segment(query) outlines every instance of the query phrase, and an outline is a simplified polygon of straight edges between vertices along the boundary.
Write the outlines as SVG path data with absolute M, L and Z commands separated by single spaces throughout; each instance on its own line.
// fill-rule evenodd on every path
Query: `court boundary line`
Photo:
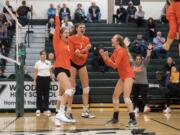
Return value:
M 9 126 L 13 124 L 16 120 L 20 118 L 21 117 L 16 117 L 15 119 L 11 121 L 2 128 L 0 129 L 0 133 L 3 132 L 5 131 L 1 131 L 7 129 Z
M 180 128 L 177 128 L 168 124 L 162 122 L 155 119 L 151 118 L 151 120 L 163 125 L 164 125 L 175 130 L 180 131 Z

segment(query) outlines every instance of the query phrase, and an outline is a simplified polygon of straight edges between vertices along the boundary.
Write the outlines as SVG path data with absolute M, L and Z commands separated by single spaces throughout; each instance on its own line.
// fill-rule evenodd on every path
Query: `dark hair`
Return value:
M 143 35 L 143 33 L 142 32 L 138 32 L 137 35 Z
M 76 29 L 81 25 L 86 25 L 83 23 L 79 23 L 75 24 L 75 26 L 71 33 L 71 35 L 73 35 L 77 34 L 77 30 Z
M 43 53 L 47 53 L 45 52 L 47 51 L 44 50 L 40 51 L 40 55 L 43 55 Z
M 26 3 L 26 1 L 24 1 L 26 0 L 22 1 L 22 5 L 25 5 Z
M 139 58 L 140 56 L 141 60 L 143 60 L 143 56 L 140 54 L 136 55 L 135 58 L 136 60 L 138 56 Z
M 174 0 L 172 1 L 179 2 L 180 2 L 180 0 Z
M 147 21 L 148 23 L 151 19 L 153 24 L 154 23 L 154 19 L 151 17 L 149 17 Z

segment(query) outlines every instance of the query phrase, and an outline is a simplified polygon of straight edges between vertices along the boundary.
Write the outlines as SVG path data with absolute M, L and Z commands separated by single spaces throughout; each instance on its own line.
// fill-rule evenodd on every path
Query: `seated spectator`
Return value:
M 92 4 L 89 8 L 88 13 L 88 22 L 93 23 L 99 22 L 101 17 L 101 14 L 100 9 L 96 4 L 95 2 L 92 2 Z
M 0 25 L 0 46 L 1 52 L 3 55 L 7 55 L 7 53 L 9 49 L 8 38 L 8 37 L 7 33 L 8 35 L 7 31 L 7 27 L 4 25 Z
M 48 20 L 50 20 L 50 18 L 55 18 L 56 10 L 54 7 L 55 6 L 51 3 L 50 2 L 50 6 L 47 13 L 48 15 Z
M 136 39 L 131 43 L 130 48 L 131 51 L 136 53 L 139 54 L 141 54 L 144 58 L 146 56 L 146 52 L 148 43 L 143 39 L 143 37 L 142 33 L 138 33 Z
M 4 71 L 2 67 L 0 67 L 0 78 L 2 79 L 7 77 L 5 76 L 4 75 Z
M 116 11 L 116 15 L 113 15 L 113 23 L 117 22 L 118 23 L 125 23 L 126 19 L 126 17 L 127 13 L 125 8 L 124 8 L 122 4 L 121 4 L 117 10 Z
M 177 70 L 176 66 L 172 66 L 171 68 L 170 83 L 167 85 L 168 91 L 165 95 L 166 99 L 166 110 L 165 108 L 164 113 L 169 113 L 171 112 L 170 105 L 171 102 L 170 101 L 171 98 L 174 97 L 180 98 L 180 72 L 178 71 Z
M 0 13 L 0 25 L 6 24 L 7 22 L 6 16 L 2 13 Z
M 67 28 L 70 32 L 70 34 L 73 30 L 74 26 L 72 22 L 70 20 L 69 22 L 69 17 L 67 16 L 65 16 L 62 22 L 61 28 L 62 27 L 63 28 Z
M 24 26 L 28 24 L 29 22 L 28 16 L 28 12 L 32 11 L 32 6 L 31 8 L 27 6 L 26 5 L 26 1 L 22 1 L 22 6 L 20 6 L 17 10 L 18 18 L 21 25 Z
M 100 54 L 99 53 L 100 49 L 104 48 L 103 47 L 103 45 L 99 45 L 98 47 L 94 47 L 93 53 L 94 51 L 92 61 L 92 65 L 95 71 L 103 72 L 107 72 L 108 70 L 108 68 L 104 62 Z
M 50 18 L 48 25 L 48 30 L 49 36 L 49 40 L 52 41 L 55 29 L 55 22 L 54 18 Z
M 167 86 L 170 80 L 171 69 L 174 65 L 175 67 L 175 62 L 172 57 L 168 57 L 165 65 L 164 64 L 164 68 L 165 82 L 165 86 Z
M 166 17 L 166 11 L 169 5 L 170 4 L 166 3 L 163 8 L 161 14 L 160 21 L 163 23 L 167 23 L 168 21 Z
M 156 36 L 156 26 L 153 18 L 151 17 L 147 20 L 146 25 L 146 29 L 145 34 L 146 40 L 152 42 L 154 37 Z
M 129 22 L 135 22 L 135 14 L 137 10 L 135 6 L 134 6 L 132 1 L 131 0 L 128 4 L 127 11 L 127 16 L 126 20 L 127 24 Z
M 82 4 L 80 3 L 77 4 L 77 9 L 75 10 L 74 17 L 75 15 L 74 19 L 76 23 L 85 22 L 86 22 L 87 17 L 85 16 L 85 12 L 83 8 L 82 10 Z
M 156 58 L 162 58 L 162 54 L 166 53 L 163 48 L 163 44 L 165 43 L 165 39 L 166 38 L 162 37 L 162 33 L 159 31 L 158 31 L 155 38 L 153 40 L 153 45 L 154 43 L 153 49 L 155 53 Z
M 63 20 L 65 16 L 68 16 L 69 20 L 71 20 L 71 17 L 70 10 L 64 2 L 63 5 L 63 6 L 60 10 L 60 20 Z
M 0 53 L 5 56 L 7 56 L 7 55 L 9 51 L 9 46 L 7 38 L 8 40 L 7 29 L 6 25 L 2 24 L 4 25 L 0 25 Z M 1 59 L 1 66 L 4 67 L 5 67 L 6 61 L 3 59 Z
M 140 27 L 144 25 L 145 21 L 144 19 L 145 13 L 142 9 L 142 7 L 140 4 L 138 7 L 138 11 L 136 11 L 135 16 L 136 22 L 138 27 Z
M 51 65 L 54 65 L 55 60 L 55 56 L 53 52 L 50 52 L 48 55 L 48 59 L 51 63 Z
M 6 0 L 6 5 L 12 12 L 13 14 L 14 12 L 14 11 L 12 7 L 9 2 L 9 0 Z M 3 13 L 5 14 L 9 14 L 9 12 L 7 11 L 5 7 L 3 7 Z

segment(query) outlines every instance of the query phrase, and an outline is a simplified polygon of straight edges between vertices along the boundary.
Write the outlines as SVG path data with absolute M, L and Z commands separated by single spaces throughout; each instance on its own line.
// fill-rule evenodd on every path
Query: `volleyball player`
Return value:
M 85 31 L 85 24 L 81 23 L 80 23 L 75 26 L 75 31 L 73 35 L 69 37 L 70 44 L 71 48 L 71 81 L 72 85 L 74 88 L 75 90 L 76 84 L 76 78 L 77 74 L 79 74 L 83 90 L 82 101 L 83 99 L 83 111 L 81 114 L 82 117 L 87 118 L 93 118 L 96 116 L 91 115 L 89 109 L 89 94 L 90 90 L 89 83 L 88 72 L 86 67 L 86 63 L 88 56 L 90 48 L 91 48 L 91 44 L 88 37 L 84 35 Z M 68 109 L 69 110 L 71 110 L 71 104 L 69 104 Z
M 56 24 L 55 31 L 53 38 L 53 45 L 55 53 L 56 58 L 54 66 L 55 68 L 55 76 L 56 76 L 61 88 L 65 91 L 64 92 L 62 95 L 62 97 L 60 107 L 56 116 L 55 122 L 56 126 L 60 126 L 61 125 L 60 121 L 67 122 L 75 122 L 74 118 L 73 120 L 66 116 L 65 112 L 65 108 L 68 98 L 72 97 L 72 96 L 74 93 L 69 77 L 70 77 L 70 58 L 71 56 L 69 44 L 68 45 L 69 30 L 65 28 L 60 29 L 60 28 L 59 9 L 57 7 L 56 11 L 56 15 L 55 20 Z
M 163 48 L 168 51 L 175 38 L 179 39 L 180 33 L 180 0 L 171 0 L 171 3 L 167 10 L 167 12 L 166 16 L 169 22 L 169 31 L 168 35 L 167 40 L 164 45 Z
M 114 124 L 119 122 L 119 98 L 122 92 L 123 92 L 123 96 L 125 104 L 127 105 L 130 119 L 128 123 L 129 126 L 135 126 L 137 123 L 135 118 L 135 114 L 133 111 L 133 106 L 132 102 L 130 98 L 131 91 L 135 76 L 132 68 L 130 65 L 130 61 L 132 58 L 126 46 L 123 41 L 122 37 L 118 34 L 116 34 L 112 39 L 112 45 L 115 49 L 110 59 L 109 55 L 107 51 L 105 52 L 102 48 L 99 52 L 103 59 L 106 64 L 107 65 L 118 71 L 119 76 L 120 78 L 117 83 L 112 97 L 114 110 L 113 117 L 109 122 Z

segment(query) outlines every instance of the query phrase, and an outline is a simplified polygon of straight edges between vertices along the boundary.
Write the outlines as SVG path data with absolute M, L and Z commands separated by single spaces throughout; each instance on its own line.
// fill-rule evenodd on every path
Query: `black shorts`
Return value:
M 82 65 L 78 65 L 76 64 L 71 61 L 71 66 L 78 70 L 79 70 L 87 64 L 85 63 Z
M 70 76 L 70 71 L 66 69 L 59 67 L 60 68 L 55 68 L 54 72 L 55 74 L 56 79 L 58 75 L 58 74 L 62 72 L 64 72 L 69 78 Z

